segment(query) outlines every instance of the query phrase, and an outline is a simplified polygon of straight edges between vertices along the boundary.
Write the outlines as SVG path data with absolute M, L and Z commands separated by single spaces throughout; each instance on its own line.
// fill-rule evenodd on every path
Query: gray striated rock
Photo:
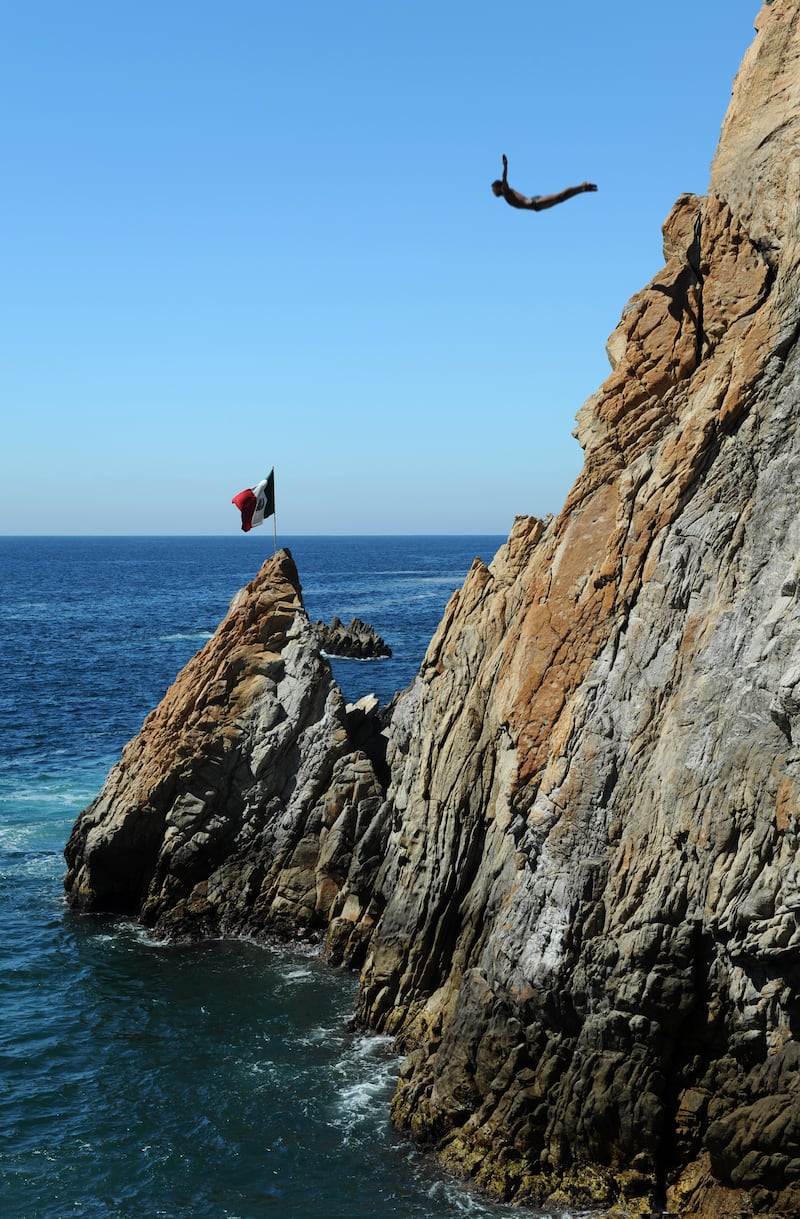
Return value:
M 79 909 L 130 913 L 160 935 L 181 938 L 226 934 L 324 933 L 336 906 L 335 957 L 349 961 L 363 949 L 361 894 L 369 906 L 367 861 L 354 857 L 358 840 L 367 837 L 382 843 L 382 788 L 371 761 L 350 739 L 345 705 L 305 614 L 296 570 L 288 550 L 263 565 L 258 577 L 236 597 L 212 640 L 188 664 L 111 771 L 98 798 L 79 816 L 66 850 L 68 869 L 65 885 L 70 904 Z M 345 886 L 348 903 L 336 902 Z
M 391 831 L 377 886 L 384 907 L 364 967 L 359 1008 L 364 1023 L 398 1035 L 409 1049 L 392 1110 L 397 1122 L 436 1147 L 444 1162 L 504 1197 L 650 1213 L 662 1202 L 683 1215 L 800 1214 L 800 989 L 800 882 L 798 852 L 800 614 L 796 595 L 800 531 L 800 391 L 797 152 L 800 117 L 800 5 L 776 0 L 759 14 L 757 39 L 739 75 L 706 198 L 682 195 L 664 225 L 665 268 L 631 301 L 608 345 L 613 373 L 578 415 L 585 466 L 559 518 L 545 523 L 521 518 L 491 566 L 476 565 L 447 611 L 414 687 L 400 701 L 389 739 Z

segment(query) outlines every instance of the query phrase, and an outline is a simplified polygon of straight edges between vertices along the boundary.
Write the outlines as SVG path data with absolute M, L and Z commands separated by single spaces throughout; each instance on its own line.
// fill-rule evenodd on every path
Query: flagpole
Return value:
M 271 474 L 273 493 L 273 518 L 274 540 L 274 554 L 277 554 L 277 517 L 274 490 L 274 466 L 271 472 Z

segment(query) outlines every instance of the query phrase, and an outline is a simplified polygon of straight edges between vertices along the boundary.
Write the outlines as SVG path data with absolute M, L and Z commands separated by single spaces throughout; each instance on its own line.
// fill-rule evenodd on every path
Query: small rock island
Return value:
M 329 626 L 319 620 L 312 625 L 322 650 L 326 655 L 336 658 L 348 658 L 364 660 L 392 656 L 392 650 L 373 628 L 355 616 L 346 627 L 336 615 Z

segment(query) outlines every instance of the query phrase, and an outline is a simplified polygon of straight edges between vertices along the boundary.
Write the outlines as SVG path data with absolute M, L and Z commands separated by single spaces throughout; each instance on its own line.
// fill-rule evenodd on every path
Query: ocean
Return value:
M 234 594 L 252 578 L 274 547 L 267 529 L 246 536 L 203 538 L 1 538 L 0 843 L 0 1208 L 6 1219 L 218 1219 L 395 1217 L 421 1219 L 519 1216 L 520 1211 L 488 1202 L 441 1173 L 433 1161 L 392 1129 L 387 1114 L 399 1062 L 391 1041 L 350 1031 L 357 978 L 325 966 L 311 949 L 224 941 L 189 947 L 152 942 L 130 921 L 70 913 L 63 900 L 64 846 L 78 812 L 95 797 L 111 764 L 188 660 L 214 631 Z M 392 659 L 332 662 L 348 702 L 374 691 L 383 704 L 412 679 L 449 596 L 460 585 L 476 554 L 489 562 L 504 537 L 280 538 L 295 556 L 310 619 L 362 618 L 394 649 Z

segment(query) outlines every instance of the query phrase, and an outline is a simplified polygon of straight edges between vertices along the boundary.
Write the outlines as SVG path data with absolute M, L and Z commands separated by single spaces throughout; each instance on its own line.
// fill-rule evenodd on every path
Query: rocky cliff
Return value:
M 706 196 L 681 195 L 664 224 L 664 267 L 626 307 L 608 346 L 612 374 L 577 416 L 585 466 L 557 519 L 520 518 L 490 567 L 477 562 L 445 613 L 417 678 L 397 703 L 388 733 L 388 790 L 358 743 L 304 613 L 296 574 L 287 553 L 267 565 L 125 752 L 95 804 L 80 817 L 67 850 L 69 898 L 78 908 L 131 910 L 165 935 L 326 928 L 332 960 L 364 961 L 358 1015 L 367 1026 L 397 1035 L 408 1052 L 393 1106 L 394 1118 L 456 1170 L 503 1197 L 646 1214 L 661 1205 L 684 1215 L 800 1215 L 800 893 L 798 815 L 800 740 L 800 278 L 798 251 L 800 108 L 800 1 L 772 0 L 758 15 L 756 38 L 739 71 Z
M 372 926 L 371 893 L 383 843 L 382 789 L 374 770 L 362 707 L 346 708 L 305 612 L 297 570 L 287 550 L 265 563 L 257 578 L 236 597 L 214 636 L 183 671 L 111 771 L 98 798 L 79 817 L 66 848 L 68 899 L 73 908 L 133 914 L 159 935 L 183 940 L 215 935 L 309 934 L 328 927 L 330 958 L 353 963 L 361 957 Z
M 627 306 L 608 347 L 613 373 L 579 414 L 577 436 L 585 451 L 585 466 L 557 520 L 521 520 L 489 569 L 477 563 L 437 632 L 413 691 L 414 731 L 392 750 L 392 831 L 378 887 L 385 905 L 363 973 L 359 1012 L 366 1023 L 398 1034 L 410 1049 L 393 1106 L 396 1121 L 436 1147 L 445 1162 L 505 1196 L 650 1209 L 660 1201 L 678 1213 L 800 1215 L 800 890 L 797 813 L 800 778 L 800 390 L 798 232 L 800 4 L 774 0 L 758 15 L 757 36 L 737 78 L 706 197 L 681 196 L 664 225 L 664 267 Z

